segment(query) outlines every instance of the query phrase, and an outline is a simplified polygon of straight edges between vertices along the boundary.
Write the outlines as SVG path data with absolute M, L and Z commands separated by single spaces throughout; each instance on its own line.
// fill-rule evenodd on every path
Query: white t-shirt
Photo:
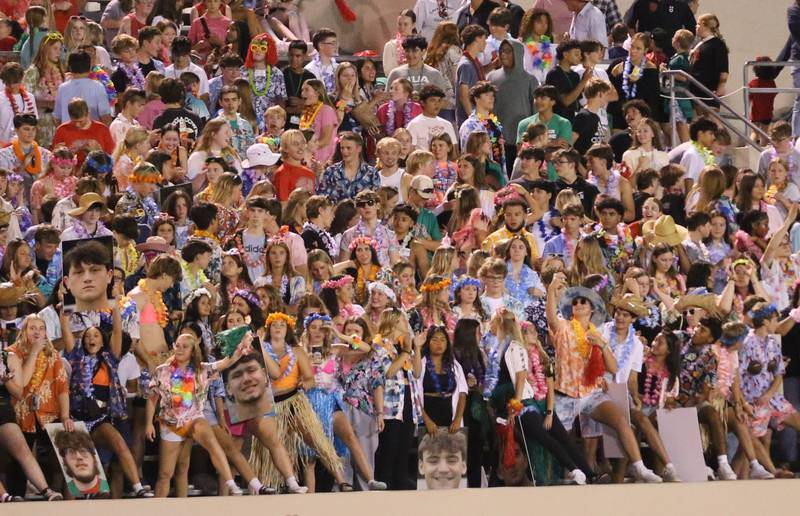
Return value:
M 412 144 L 418 149 L 428 151 L 431 139 L 435 136 L 446 134 L 451 138 L 453 145 L 458 145 L 458 140 L 452 123 L 440 117 L 428 117 L 423 114 L 416 117 L 409 122 L 407 128 L 412 138 Z
M 403 193 L 401 188 L 402 178 L 405 173 L 404 169 L 398 167 L 398 170 L 393 174 L 389 176 L 384 176 L 382 172 L 380 175 L 381 187 L 391 187 L 395 188 L 398 192 L 398 203 L 405 203 Z
M 141 369 L 136 359 L 132 353 L 128 351 L 121 359 L 118 366 L 117 372 L 121 386 L 125 389 L 126 383 L 129 381 L 134 380 L 139 378 L 141 374 Z M 130 398 L 135 397 L 137 393 L 135 392 L 129 393 L 126 388 L 126 397 Z
M 177 70 L 175 63 L 165 68 L 164 74 L 166 78 L 180 79 L 181 72 L 191 72 L 198 76 L 200 81 L 199 92 L 199 96 L 206 95 L 209 93 L 208 77 L 203 68 L 191 62 L 186 69 Z
M 614 383 L 627 384 L 631 371 L 641 372 L 643 363 L 643 345 L 640 339 L 634 336 L 632 340 L 632 348 L 630 352 L 626 352 L 626 341 L 616 342 L 614 352 L 618 367 L 617 372 L 614 376 Z M 611 333 L 615 323 L 612 321 L 604 324 L 600 330 L 601 335 L 611 344 Z M 628 332 L 634 332 L 632 325 Z

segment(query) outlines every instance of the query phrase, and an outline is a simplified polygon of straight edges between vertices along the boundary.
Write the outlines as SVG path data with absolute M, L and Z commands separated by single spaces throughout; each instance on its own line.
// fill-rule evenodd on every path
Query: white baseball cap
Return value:
M 242 161 L 242 167 L 247 168 L 251 168 L 257 166 L 272 166 L 280 159 L 281 155 L 277 153 L 273 153 L 267 144 L 257 143 L 252 145 L 247 149 L 246 154 L 247 158 Z
M 410 188 L 416 191 L 418 195 L 424 199 L 431 199 L 434 195 L 434 185 L 432 180 L 430 177 L 423 175 L 414 176 L 410 184 Z

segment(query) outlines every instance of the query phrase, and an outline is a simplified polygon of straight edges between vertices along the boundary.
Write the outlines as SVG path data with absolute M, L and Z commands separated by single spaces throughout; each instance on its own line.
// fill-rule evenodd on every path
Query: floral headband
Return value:
M 753 319 L 766 319 L 770 317 L 774 314 L 778 314 L 778 310 L 775 304 L 770 304 L 757 310 L 749 310 L 748 315 Z
M 320 313 L 313 313 L 303 319 L 303 328 L 307 328 L 315 321 L 320 320 L 324 323 L 330 323 L 332 320 L 330 316 Z
M 10 173 L 7 177 L 7 182 L 10 183 L 20 183 L 24 182 L 24 180 L 22 176 L 16 173 Z
M 442 290 L 448 287 L 451 283 L 451 279 L 444 279 L 436 283 L 426 284 L 422 285 L 420 289 L 421 292 L 434 292 Z
M 356 249 L 360 245 L 367 245 L 371 247 L 377 251 L 377 242 L 373 238 L 366 236 L 360 236 L 355 238 L 351 241 L 349 245 L 349 249 L 351 252 Z
M 728 348 L 735 346 L 738 343 L 742 341 L 747 337 L 745 333 L 738 335 L 727 336 L 725 335 L 721 336 L 719 340 L 722 345 Z
M 269 327 L 273 323 L 277 321 L 281 320 L 285 321 L 288 327 L 294 329 L 296 322 L 296 318 L 281 312 L 272 312 L 267 318 L 265 323 L 265 327 Z
M 91 156 L 87 158 L 86 163 L 90 168 L 98 173 L 103 174 L 108 174 L 112 172 L 113 168 L 113 160 L 109 156 L 109 161 L 102 163 L 98 160 Z
M 276 234 L 269 238 L 268 244 L 287 243 L 287 236 L 289 232 L 289 227 L 286 225 L 281 226 Z
M 187 305 L 192 303 L 195 300 L 203 296 L 212 297 L 210 292 L 204 287 L 196 289 L 186 296 L 185 301 Z
M 387 285 L 381 282 L 377 281 L 369 283 L 368 288 L 369 293 L 371 294 L 375 291 L 378 291 L 382 293 L 393 302 L 397 301 L 396 300 L 396 295 L 394 291 Z
M 352 276 L 346 275 L 341 278 L 337 280 L 328 280 L 322 283 L 321 288 L 337 289 L 345 286 L 352 283 L 354 281 Z
M 159 184 L 162 180 L 162 176 L 159 174 L 137 173 L 139 174 L 130 174 L 128 177 L 129 181 L 133 183 L 146 183 Z
M 256 295 L 249 291 L 244 289 L 237 289 L 234 293 L 232 297 L 240 297 L 244 299 L 253 305 L 261 307 L 260 301 Z
M 175 218 L 170 215 L 171 214 L 164 212 L 162 212 L 156 217 L 155 222 L 157 223 L 166 222 L 174 224 L 175 222 Z
M 64 158 L 56 156 L 53 156 L 50 160 L 51 163 L 57 166 L 64 167 L 73 167 L 78 164 L 77 158 L 73 157 L 74 158 Z
M 481 283 L 479 279 L 472 277 L 468 276 L 464 276 L 458 280 L 455 285 L 455 290 L 461 289 L 465 287 L 470 286 L 476 287 L 476 289 L 480 289 Z

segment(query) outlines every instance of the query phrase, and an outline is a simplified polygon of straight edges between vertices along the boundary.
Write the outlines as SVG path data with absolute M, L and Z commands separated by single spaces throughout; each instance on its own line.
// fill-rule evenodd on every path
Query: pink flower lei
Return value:
M 343 287 L 354 282 L 353 277 L 348 275 L 346 275 L 341 278 L 337 280 L 328 280 L 322 283 L 321 288 L 326 289 L 324 288 L 337 289 Z
M 397 57 L 397 64 L 401 65 L 406 63 L 406 59 L 405 52 L 403 47 L 403 43 L 405 39 L 399 31 L 395 38 L 395 42 Z
M 647 357 L 645 372 L 646 376 L 643 390 L 642 403 L 646 406 L 658 406 L 663 382 L 668 376 L 668 371 L 664 368 L 656 370 L 655 362 L 651 355 Z

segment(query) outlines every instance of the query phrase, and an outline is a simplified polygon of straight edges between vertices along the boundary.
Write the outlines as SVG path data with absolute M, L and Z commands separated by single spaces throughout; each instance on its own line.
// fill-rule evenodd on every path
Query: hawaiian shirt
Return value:
M 700 348 L 693 346 L 690 339 L 681 348 L 681 362 L 679 400 L 682 405 L 692 404 L 694 398 L 704 392 L 707 386 L 712 387 L 716 384 L 717 378 L 718 361 L 711 345 Z
M 130 186 L 124 193 L 116 205 L 115 210 L 115 215 L 125 215 L 134 217 L 138 223 L 143 225 L 152 226 L 157 217 L 160 215 L 160 209 L 156 202 L 150 196 L 140 197 Z
M 505 241 L 518 234 L 526 238 L 531 249 L 531 259 L 535 260 L 539 257 L 539 253 L 535 237 L 525 229 L 523 228 L 517 233 L 511 232 L 505 225 L 489 235 L 483 243 L 482 248 L 484 251 L 491 252 L 496 244 Z
M 739 354 L 740 361 L 739 368 L 741 379 L 741 391 L 746 401 L 752 404 L 769 389 L 776 376 L 782 376 L 785 372 L 785 366 L 782 355 L 781 343 L 772 335 L 768 335 L 763 339 L 759 338 L 752 329 L 745 339 Z M 776 398 L 781 400 L 782 396 L 775 395 L 771 403 L 778 409 L 782 408 L 783 403 L 775 404 Z
M 527 265 L 523 264 L 519 275 L 519 279 L 515 280 L 512 276 L 512 265 L 509 261 L 507 265 L 508 274 L 505 280 L 505 287 L 509 296 L 527 305 L 531 300 L 531 294 L 527 291 L 532 288 L 540 290 L 544 292 L 545 288 L 536 272 Z
M 405 365 L 399 369 L 394 377 L 386 377 L 384 383 L 384 419 L 403 421 L 403 416 L 405 400 L 405 389 L 410 388 L 410 398 L 412 405 L 412 419 L 413 423 L 422 423 L 422 406 L 419 401 L 420 397 L 417 392 L 417 383 L 413 379 L 411 359 L 407 357 Z M 381 355 L 381 366 L 384 372 L 388 370 L 398 353 L 390 343 L 384 341 L 381 347 L 387 352 Z
M 623 223 L 619 223 L 617 233 L 613 234 L 598 225 L 602 236 L 600 239 L 601 249 L 606 262 L 611 269 L 621 273 L 625 270 L 630 259 L 633 257 L 636 247 L 635 243 L 628 226 Z
M 317 187 L 317 194 L 323 195 L 327 195 L 332 204 L 336 204 L 343 200 L 355 198 L 356 194 L 364 190 L 371 190 L 377 192 L 381 185 L 379 172 L 373 167 L 366 162 L 362 161 L 356 174 L 352 181 L 347 178 L 345 174 L 343 162 L 337 162 L 326 169 Z
M 266 128 L 264 114 L 269 107 L 279 104 L 282 100 L 287 99 L 287 94 L 283 74 L 276 66 L 268 66 L 266 73 L 258 74 L 251 70 L 246 68 L 242 68 L 242 78 L 250 81 L 250 85 L 253 109 L 256 116 L 259 132 L 264 132 Z M 264 92 L 260 94 L 257 92 Z
M 222 254 L 222 249 L 218 243 L 220 242 L 207 237 L 200 237 L 194 236 L 191 238 L 196 238 L 208 244 L 212 249 L 211 258 L 208 266 L 205 270 L 205 274 L 209 280 L 215 283 L 219 283 L 221 274 Z
M 218 117 L 227 121 L 232 131 L 231 145 L 241 157 L 246 156 L 246 150 L 255 143 L 255 136 L 252 125 L 238 113 L 234 119 L 229 119 L 225 117 L 221 109 L 218 113 Z
M 580 354 L 577 344 L 577 338 L 570 321 L 560 318 L 555 331 L 551 331 L 550 335 L 555 347 L 555 391 L 570 397 L 577 398 L 585 397 L 592 394 L 600 389 L 599 383 L 593 386 L 586 385 L 584 381 L 585 369 L 589 361 Z
M 62 267 L 62 250 L 58 248 L 48 266 L 44 276 L 41 276 L 37 285 L 38 289 L 45 298 L 49 298 L 52 294 L 56 285 L 61 278 L 63 272 Z
M 370 233 L 369 229 L 364 221 L 362 220 L 357 224 L 343 233 L 339 247 L 341 252 L 345 253 L 349 257 L 350 253 L 349 246 L 354 239 L 361 236 L 368 236 L 373 238 L 377 243 L 377 251 L 378 257 L 381 267 L 391 267 L 390 253 L 398 252 L 398 243 L 394 232 L 386 225 L 382 223 L 377 223 L 374 233 Z
M 194 420 L 203 416 L 204 406 L 207 400 L 211 379 L 217 374 L 212 363 L 202 363 L 200 369 L 194 373 L 195 381 L 194 388 L 191 394 L 191 403 L 190 407 L 184 407 L 182 403 L 176 406 L 173 401 L 173 386 L 175 382 L 172 377 L 173 372 L 172 361 L 168 361 L 158 366 L 152 376 L 149 389 L 156 390 L 160 395 L 160 419 L 169 425 L 182 427 Z
M 343 364 L 339 363 L 340 373 L 340 380 L 343 391 L 343 398 L 345 402 L 370 416 L 375 415 L 373 394 L 374 390 L 385 385 L 385 373 L 388 368 L 386 365 L 389 352 L 379 346 L 374 348 L 367 358 L 352 365 L 346 373 L 342 368 Z M 391 358 L 387 364 L 391 365 Z M 341 361 L 341 357 L 336 360 Z
M 117 372 L 119 361 L 110 351 L 101 351 L 94 357 L 87 356 L 83 346 L 77 343 L 72 351 L 65 354 L 64 358 L 68 361 L 71 370 L 70 383 L 70 410 L 80 421 L 86 414 L 82 407 L 93 399 L 93 389 L 91 385 L 86 385 L 87 378 L 91 381 L 97 373 L 100 367 L 104 365 L 107 369 L 109 382 L 108 405 L 107 414 L 113 418 L 127 418 L 126 392 L 121 384 Z M 84 375 L 84 369 L 88 369 L 92 372 L 89 376 Z
M 461 148 L 465 149 L 469 135 L 473 132 L 483 132 L 488 134 L 492 145 L 492 159 L 495 163 L 499 164 L 502 170 L 506 171 L 506 160 L 502 126 L 494 114 L 490 114 L 486 121 L 481 121 L 474 110 L 471 115 L 461 124 L 459 131 L 459 136 Z
M 437 204 L 441 204 L 444 200 L 447 191 L 456 181 L 458 177 L 457 172 L 457 165 L 453 162 L 448 161 L 444 162 L 436 161 L 434 165 L 434 174 L 432 178 L 434 186 L 434 193 Z
M 43 426 L 58 420 L 60 416 L 60 410 L 58 399 L 60 395 L 69 393 L 69 382 L 66 370 L 58 352 L 50 348 L 50 352 L 43 350 L 37 358 L 37 364 L 31 379 L 25 387 L 21 399 L 12 399 L 16 416 L 17 422 L 23 432 L 31 433 L 36 431 L 37 425 Z M 18 356 L 23 363 L 28 354 L 21 351 L 18 343 L 8 347 L 8 351 Z M 39 372 L 40 363 L 44 370 Z

